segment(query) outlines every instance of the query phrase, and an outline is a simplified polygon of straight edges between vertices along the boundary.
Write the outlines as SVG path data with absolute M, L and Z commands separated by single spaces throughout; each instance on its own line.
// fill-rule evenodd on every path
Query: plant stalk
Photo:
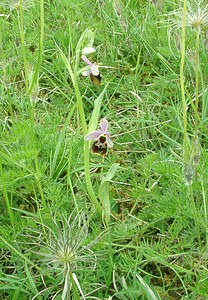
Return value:
M 186 31 L 186 20 L 187 4 L 187 0 L 184 0 L 183 13 L 182 32 L 182 40 L 181 53 L 180 72 L 180 79 L 181 93 L 183 109 L 183 148 L 184 154 L 183 152 L 184 163 L 185 165 L 188 163 L 189 155 L 188 143 L 187 126 L 187 109 L 185 92 L 184 73 L 185 53 L 185 47 L 186 35 L 185 37 Z
M 91 180 L 90 171 L 89 156 L 90 154 L 89 143 L 88 141 L 84 141 L 84 163 L 85 173 L 85 177 L 87 188 L 88 193 L 91 200 L 99 214 L 103 215 L 102 214 L 102 208 L 96 197 L 93 189 Z M 84 110 L 82 101 L 82 97 L 79 90 L 78 84 L 77 71 L 77 67 L 75 67 L 74 72 L 74 85 L 76 96 L 77 101 L 77 105 L 80 117 L 84 136 L 87 134 L 87 125 Z

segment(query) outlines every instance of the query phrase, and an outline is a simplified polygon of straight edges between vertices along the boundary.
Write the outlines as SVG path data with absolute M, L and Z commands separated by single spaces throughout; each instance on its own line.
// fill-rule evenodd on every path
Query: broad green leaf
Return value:
M 119 166 L 119 164 L 113 164 L 105 177 L 103 177 L 103 178 L 98 191 L 98 195 L 103 208 L 103 213 L 104 221 L 108 224 L 110 220 L 111 210 L 111 205 L 109 195 L 109 182 L 114 176 Z
M 110 205 L 109 192 L 109 183 L 110 182 L 106 181 L 102 183 L 99 188 L 98 195 L 102 205 L 103 209 L 103 213 L 104 221 L 108 224 L 110 220 L 111 209 Z

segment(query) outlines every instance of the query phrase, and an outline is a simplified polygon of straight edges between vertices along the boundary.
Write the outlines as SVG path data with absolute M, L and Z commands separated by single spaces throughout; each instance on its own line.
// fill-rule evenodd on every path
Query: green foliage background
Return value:
M 94 240 L 105 230 L 105 234 L 91 247 L 98 261 L 93 271 L 88 262 L 78 262 L 78 268 L 74 270 L 86 299 L 154 299 L 149 290 L 159 299 L 171 300 L 184 299 L 197 300 L 208 299 L 207 246 L 208 231 L 207 214 L 208 176 L 207 133 L 207 33 L 202 31 L 200 42 L 200 100 L 199 111 L 201 119 L 199 126 L 201 150 L 200 163 L 195 172 L 193 186 L 186 186 L 182 177 L 183 157 L 183 117 L 179 77 L 180 65 L 180 28 L 174 27 L 169 13 L 183 6 L 181 1 L 149 1 L 55 0 L 44 0 L 45 27 L 44 49 L 39 76 L 39 100 L 34 107 L 34 138 L 31 137 L 31 120 L 28 96 L 26 92 L 23 54 L 19 25 L 20 12 L 17 1 L 1 1 L 0 34 L 1 81 L 0 90 L 0 215 L 0 245 L 1 249 L 0 264 L 0 299 L 60 299 L 63 285 L 52 264 L 45 264 L 32 249 L 33 236 L 27 232 L 28 227 L 34 229 L 34 244 L 42 250 L 41 226 L 54 226 L 51 217 L 55 215 L 61 228 L 61 213 L 68 217 L 75 208 L 86 211 L 86 218 L 90 219 L 87 240 Z M 108 83 L 99 117 L 108 119 L 114 145 L 106 158 L 91 155 L 90 160 L 93 185 L 97 192 L 100 181 L 114 163 L 119 165 L 116 175 L 110 181 L 111 187 L 110 191 L 112 215 L 109 226 L 106 230 L 99 217 L 93 213 L 86 191 L 83 161 L 83 135 L 77 109 L 67 124 L 66 119 L 76 100 L 72 83 L 58 51 L 56 43 L 67 56 L 69 44 L 73 63 L 76 45 L 81 34 L 87 27 L 96 33 L 94 44 L 96 52 L 90 59 L 110 68 L 101 68 L 102 85 L 98 87 L 92 86 L 87 78 L 79 76 L 79 85 L 88 122 L 90 119 L 94 102 Z M 39 1 L 23 1 L 23 15 L 26 58 L 30 66 L 36 65 L 38 55 L 40 27 L 40 14 Z M 193 136 L 193 109 L 190 102 L 195 98 L 194 33 L 189 27 L 186 34 L 185 86 L 188 106 L 188 133 Z M 84 299 L 72 290 L 69 299 Z M 35 159 L 36 154 L 38 159 L 38 170 Z M 80 59 L 80 68 L 85 66 Z M 144 280 L 145 286 L 138 276 Z

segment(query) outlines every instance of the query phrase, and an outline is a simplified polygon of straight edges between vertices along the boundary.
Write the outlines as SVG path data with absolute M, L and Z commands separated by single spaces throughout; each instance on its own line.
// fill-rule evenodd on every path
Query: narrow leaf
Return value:
M 74 85 L 74 76 L 71 66 L 70 62 L 65 55 L 59 46 L 58 46 L 56 42 L 55 42 L 57 49 L 58 47 L 59 53 L 60 55 L 62 60 L 66 67 L 70 75 L 73 85 Z
M 58 156 L 61 148 L 61 146 L 65 137 L 65 132 L 66 134 L 67 127 L 73 114 L 75 108 L 75 104 L 70 111 L 64 125 L 62 130 L 59 136 L 58 142 L 57 142 L 53 157 L 52 164 L 51 168 L 50 177 L 53 177 L 54 174 L 56 169 Z
M 119 164 L 115 163 L 114 163 L 109 170 L 106 176 L 104 177 L 103 178 L 101 184 L 106 181 L 109 181 L 114 177 L 117 170 L 119 166 Z
M 103 216 L 106 223 L 108 224 L 110 220 L 111 209 L 110 205 L 109 190 L 109 183 L 110 182 L 106 181 L 102 183 L 99 188 L 98 195 L 103 208 Z
M 146 293 L 146 295 L 148 299 L 149 300 L 159 300 L 156 296 L 152 290 L 146 283 L 141 276 L 137 275 L 136 276 L 140 282 L 144 289 Z

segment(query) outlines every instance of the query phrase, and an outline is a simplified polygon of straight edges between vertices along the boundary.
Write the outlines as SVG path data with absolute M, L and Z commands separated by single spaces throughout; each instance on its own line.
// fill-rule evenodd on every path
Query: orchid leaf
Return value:
M 113 164 L 105 177 L 103 177 L 103 178 L 98 191 L 98 195 L 103 208 L 103 217 L 106 224 L 108 224 L 110 220 L 111 210 L 111 206 L 109 194 L 109 181 L 114 177 L 117 170 L 119 166 L 119 164 Z
M 110 220 L 111 208 L 109 194 L 109 183 L 110 182 L 106 181 L 102 183 L 99 188 L 98 195 L 102 205 L 103 209 L 103 217 L 106 224 L 108 224 Z
M 107 174 L 102 180 L 101 184 L 105 182 L 105 181 L 109 181 L 114 177 L 117 170 L 119 166 L 119 165 L 118 163 L 114 163 L 111 167 Z
M 71 65 L 69 59 L 67 59 L 67 58 L 61 49 L 56 42 L 55 42 L 57 49 L 58 47 L 59 53 L 64 64 L 69 72 L 73 85 L 74 85 L 74 76 Z

